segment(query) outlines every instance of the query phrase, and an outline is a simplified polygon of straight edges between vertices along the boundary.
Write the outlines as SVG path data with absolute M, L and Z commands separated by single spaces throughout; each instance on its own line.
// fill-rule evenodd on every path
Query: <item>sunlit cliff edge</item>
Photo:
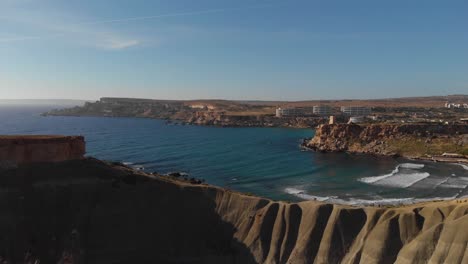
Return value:
M 396 207 L 356 207 L 311 201 L 296 203 L 290 203 L 255 197 L 208 185 L 192 184 L 164 176 L 147 174 L 116 164 L 107 163 L 91 158 L 71 158 L 57 162 L 28 162 L 0 169 L 0 207 L 1 257 L 10 263 L 36 259 L 44 263 L 468 263 L 468 199 L 427 203 Z
M 328 124 L 317 127 L 315 135 L 312 139 L 304 141 L 304 146 L 315 150 L 327 152 L 339 152 L 343 151 L 354 153 L 395 156 L 403 156 L 409 158 L 423 159 L 452 162 L 468 163 L 468 125 L 464 124 L 454 124 L 450 125 L 434 124 L 413 124 L 409 125 L 401 124 L 370 124 L 366 125 L 348 124 Z

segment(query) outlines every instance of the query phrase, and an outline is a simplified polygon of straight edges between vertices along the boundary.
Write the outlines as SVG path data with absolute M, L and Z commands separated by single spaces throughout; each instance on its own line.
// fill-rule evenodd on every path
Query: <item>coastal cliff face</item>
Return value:
M 43 263 L 267 263 L 468 263 L 468 201 L 435 202 L 394 208 L 358 207 L 320 203 L 315 201 L 296 203 L 278 202 L 246 195 L 207 185 L 193 185 L 166 177 L 151 175 L 88 158 L 83 160 L 23 165 L 18 168 L 0 171 L 0 212 L 2 216 L 0 220 L 0 256 L 9 263 L 28 263 L 24 260 L 39 260 Z
M 77 159 L 81 159 L 85 153 L 85 144 L 84 137 L 78 136 L 0 136 L 0 166 L 8 166 L 36 162 L 56 162 Z
M 328 151 L 332 152 L 341 151 L 346 151 L 354 153 L 366 153 L 384 155 L 399 155 L 409 157 L 423 157 L 429 155 L 440 155 L 446 152 L 457 153 L 464 155 L 468 155 L 468 126 L 463 124 L 457 125 L 437 125 L 415 124 L 408 125 L 386 124 L 365 125 L 347 124 L 335 124 L 333 125 L 322 125 L 317 128 L 315 135 L 310 141 L 305 142 L 305 146 L 320 151 Z

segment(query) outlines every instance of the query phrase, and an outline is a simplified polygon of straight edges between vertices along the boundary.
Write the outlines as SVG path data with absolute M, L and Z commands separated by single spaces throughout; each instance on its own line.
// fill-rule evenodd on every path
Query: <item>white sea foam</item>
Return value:
M 421 169 L 425 167 L 425 165 L 423 164 L 408 163 L 404 163 L 399 165 L 401 168 L 414 169 Z
M 332 197 L 323 197 L 310 195 L 308 194 L 303 190 L 291 187 L 287 187 L 289 188 L 285 188 L 285 192 L 293 195 L 299 198 L 306 200 L 329 201 Z
M 189 173 L 185 172 L 170 172 L 166 173 L 166 175 L 177 174 L 181 175 L 179 176 L 188 177 L 189 175 Z
M 415 170 L 424 168 L 424 164 L 404 163 L 396 166 L 394 170 L 390 173 L 385 175 L 368 177 L 362 178 L 358 180 L 365 183 L 380 185 L 405 188 L 409 187 L 417 182 L 430 176 L 430 174 L 426 172 L 422 173 L 400 173 L 400 168 L 411 169 Z
M 465 179 L 463 179 L 467 177 L 449 177 L 447 181 L 443 183 L 438 186 L 440 188 L 461 189 L 466 189 L 464 188 L 468 187 L 468 181 Z
M 367 199 L 360 199 L 356 198 L 344 199 L 332 196 L 330 197 L 326 197 L 316 196 L 308 194 L 303 190 L 292 187 L 287 187 L 289 188 L 285 188 L 285 192 L 293 195 L 304 200 L 313 200 L 338 204 L 367 206 L 374 205 L 403 205 L 416 203 L 420 202 L 424 202 L 440 200 L 449 200 L 457 198 L 457 195 L 450 197 L 443 197 L 421 198 L 411 198 L 413 197 L 405 198 L 385 198 Z
M 307 194 L 304 190 L 291 187 L 287 187 L 289 188 L 285 188 L 285 192 L 293 195 L 304 200 L 313 200 L 317 201 L 328 202 L 337 204 L 354 205 L 380 205 L 403 204 L 409 204 L 418 200 L 411 198 L 399 198 L 379 199 L 371 200 L 351 198 L 349 199 L 342 199 L 335 196 L 326 197 L 318 196 Z M 439 199 L 438 197 L 434 199 Z
M 143 170 L 144 168 L 144 166 L 139 164 L 136 164 L 132 162 L 122 162 L 122 164 L 124 164 L 126 166 L 132 167 L 133 169 L 138 170 Z
M 131 167 L 137 170 L 143 170 L 144 168 L 144 166 L 143 165 L 135 164 L 134 165 L 130 165 Z
M 462 189 L 466 189 L 464 188 L 468 187 L 468 185 L 464 184 L 444 184 L 442 185 L 439 186 L 445 188 Z
M 442 185 L 443 184 L 445 184 L 449 181 L 450 177 L 448 177 L 438 183 L 433 185 L 433 188 L 436 188 Z
M 285 192 L 291 194 L 299 194 L 305 192 L 304 190 L 298 189 L 291 187 L 287 187 L 286 189 L 285 187 Z
M 374 183 L 378 181 L 382 180 L 386 178 L 391 177 L 395 175 L 399 172 L 399 169 L 400 165 L 399 165 L 389 174 L 388 174 L 380 176 L 367 177 L 359 179 L 361 182 L 370 183 Z
M 440 185 L 440 187 L 445 188 L 464 189 L 466 189 L 468 186 L 468 177 L 455 177 L 457 178 L 451 177 L 444 183 Z
M 413 198 L 398 198 L 378 199 L 373 200 L 361 199 L 355 199 L 353 198 L 348 201 L 344 201 L 347 202 L 344 204 L 357 205 L 384 205 L 405 204 L 409 204 L 413 203 L 417 201 L 417 199 Z
M 379 181 L 374 183 L 374 184 L 384 186 L 407 188 L 420 181 L 430 176 L 430 174 L 426 172 L 421 173 L 401 174 L 397 174 L 393 176 Z
M 468 170 L 468 165 L 460 164 L 458 165 L 462 166 L 465 170 Z

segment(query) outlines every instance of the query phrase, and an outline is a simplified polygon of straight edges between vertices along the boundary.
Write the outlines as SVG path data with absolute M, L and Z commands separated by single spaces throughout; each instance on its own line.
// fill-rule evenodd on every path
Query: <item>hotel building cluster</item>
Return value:
M 282 108 L 280 107 L 276 109 L 276 117 L 296 117 L 305 116 L 311 112 L 304 108 L 296 108 L 292 107 L 288 108 Z M 367 107 L 359 106 L 343 106 L 339 109 L 343 115 L 350 116 L 367 116 L 371 114 L 371 108 Z M 313 115 L 318 116 L 329 116 L 334 114 L 334 108 L 328 105 L 316 105 L 318 106 L 313 106 L 312 111 Z

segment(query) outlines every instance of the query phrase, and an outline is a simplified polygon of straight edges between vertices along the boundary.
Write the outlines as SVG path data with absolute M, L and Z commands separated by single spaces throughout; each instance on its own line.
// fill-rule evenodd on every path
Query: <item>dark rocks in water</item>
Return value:
M 166 174 L 166 176 L 174 178 L 180 181 L 183 181 L 188 182 L 192 184 L 201 184 L 205 182 L 205 180 L 203 179 L 198 179 L 194 177 L 192 177 L 188 178 L 188 174 L 181 172 L 173 172 Z
M 301 149 L 304 150 L 309 150 L 312 148 L 309 145 L 309 143 L 312 138 L 313 137 L 308 137 L 310 138 L 306 138 L 302 139 L 302 140 L 300 144 Z
M 200 184 L 203 182 L 201 180 L 194 178 L 190 178 L 190 183 L 193 184 Z
M 128 167 L 130 166 L 125 165 L 123 162 L 117 161 L 109 161 L 107 162 L 114 166 Z
M 168 177 L 170 177 L 183 182 L 188 182 L 192 184 L 201 184 L 205 183 L 205 179 L 203 179 L 192 177 L 189 178 L 189 176 L 187 173 L 181 172 L 172 172 L 165 175 Z
M 173 172 L 166 174 L 171 177 L 175 177 L 178 178 L 183 176 L 183 174 L 179 172 Z

